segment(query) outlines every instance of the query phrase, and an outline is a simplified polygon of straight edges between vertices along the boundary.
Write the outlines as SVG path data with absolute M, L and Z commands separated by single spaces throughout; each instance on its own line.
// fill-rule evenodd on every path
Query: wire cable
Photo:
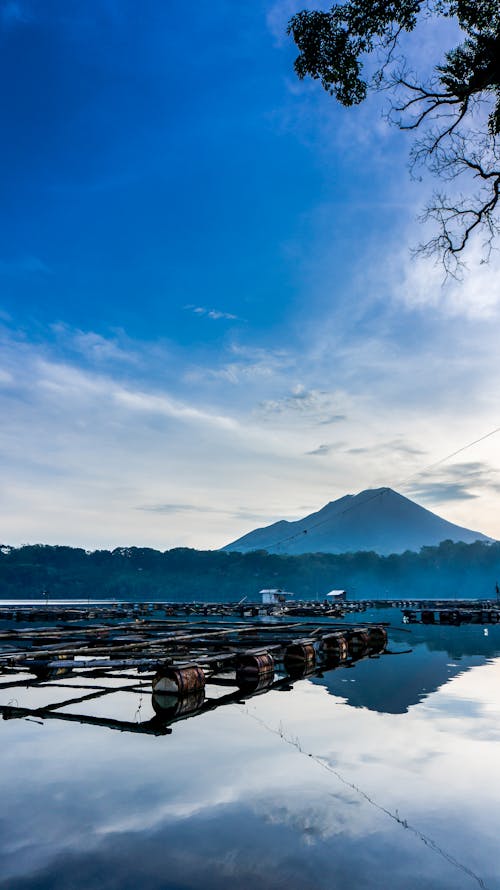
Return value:
M 302 755 L 312 760 L 322 769 L 332 774 L 345 786 L 360 796 L 370 805 L 380 812 L 384 814 L 412 834 L 433 852 L 439 855 L 449 864 L 458 869 L 477 883 L 482 890 L 489 890 L 484 880 L 470 868 L 444 849 L 432 838 L 400 816 L 397 810 L 394 812 L 387 807 L 380 803 L 355 783 L 344 776 L 324 757 L 305 750 L 299 738 L 288 734 L 280 721 L 278 728 L 273 727 L 258 715 L 255 708 L 244 706 L 238 706 L 240 711 L 245 714 L 269 732 L 277 736 L 285 743 L 294 748 Z

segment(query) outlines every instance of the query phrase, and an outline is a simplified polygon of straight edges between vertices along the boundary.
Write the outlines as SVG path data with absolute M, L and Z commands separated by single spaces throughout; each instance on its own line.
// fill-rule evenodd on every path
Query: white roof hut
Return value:
M 287 598 L 293 598 L 294 594 L 280 589 L 264 589 L 260 591 L 263 604 L 283 604 Z
M 333 590 L 326 594 L 325 599 L 327 602 L 331 602 L 344 601 L 347 599 L 347 592 L 344 590 Z

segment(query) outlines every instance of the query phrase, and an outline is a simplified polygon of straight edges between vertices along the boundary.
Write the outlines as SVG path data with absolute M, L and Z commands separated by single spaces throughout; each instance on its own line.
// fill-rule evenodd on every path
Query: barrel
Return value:
M 368 645 L 371 651 L 381 652 L 385 648 L 388 641 L 387 632 L 385 628 L 381 626 L 375 626 L 367 628 L 368 640 Z
M 153 679 L 153 691 L 156 693 L 168 693 L 182 697 L 184 697 L 199 690 L 203 690 L 205 686 L 205 675 L 203 669 L 198 665 L 190 665 L 188 666 L 164 666 L 157 672 Z
M 152 705 L 155 712 L 158 716 L 164 720 L 193 714 L 201 708 L 205 700 L 205 692 L 203 688 L 184 696 L 180 696 L 169 693 L 155 692 L 152 697 Z
M 367 629 L 362 630 L 351 630 L 348 636 L 348 645 L 349 655 L 355 657 L 359 657 L 369 650 L 369 635 Z
M 315 664 L 316 658 L 316 653 L 314 643 L 308 640 L 294 642 L 286 647 L 284 661 L 285 667 L 288 671 L 305 666 L 311 666 Z
M 240 655 L 237 661 L 236 668 L 236 681 L 238 686 L 242 687 L 263 688 L 273 682 L 274 676 L 274 658 L 268 651 L 254 653 L 248 652 Z
M 287 669 L 289 678 L 294 681 L 311 677 L 318 676 L 318 668 L 315 663 L 307 662 L 303 663 L 290 664 Z
M 346 638 L 341 634 L 333 633 L 335 634 L 329 634 L 322 638 L 321 642 L 323 655 L 326 660 L 340 662 L 345 661 L 348 655 L 348 644 Z

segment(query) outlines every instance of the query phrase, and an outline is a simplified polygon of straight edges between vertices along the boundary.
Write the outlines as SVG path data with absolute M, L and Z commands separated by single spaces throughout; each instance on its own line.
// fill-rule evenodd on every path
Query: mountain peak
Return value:
M 445 520 L 401 494 L 387 487 L 364 490 L 354 495 L 350 494 L 329 502 L 318 511 L 294 522 L 288 522 L 285 529 L 282 520 L 267 527 L 254 530 L 222 548 L 223 550 L 244 552 L 259 550 L 282 554 L 299 554 L 309 552 L 339 553 L 361 551 L 374 551 L 383 555 L 411 550 L 418 551 L 421 547 L 437 545 L 444 540 L 461 541 L 469 544 L 477 540 L 487 541 L 491 540 L 482 534 L 456 525 Z

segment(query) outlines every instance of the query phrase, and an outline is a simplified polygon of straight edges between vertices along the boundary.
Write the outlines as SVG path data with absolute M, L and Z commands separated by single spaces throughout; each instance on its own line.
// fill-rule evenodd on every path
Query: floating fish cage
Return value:
M 119 607 L 87 610 L 86 619 L 69 620 L 66 608 L 64 622 L 59 622 L 57 610 L 51 609 L 52 621 L 36 627 L 34 622 L 0 631 L 0 688 L 17 690 L 11 700 L 22 701 L 22 687 L 44 689 L 57 689 L 59 701 L 39 707 L 26 708 L 17 704 L 1 705 L 0 712 L 4 719 L 34 718 L 38 720 L 59 719 L 133 732 L 167 735 L 175 722 L 275 690 L 290 690 L 295 680 L 354 663 L 361 658 L 384 652 L 387 642 L 387 631 L 382 625 L 350 626 L 340 628 L 332 622 L 320 624 L 310 620 L 282 619 L 272 624 L 261 621 L 199 615 L 158 617 L 158 611 L 146 605 L 124 618 Z M 135 719 L 126 720 L 74 712 L 77 706 L 98 699 L 111 700 L 115 692 L 127 692 L 137 704 Z M 151 718 L 140 720 L 145 694 L 151 697 L 148 706 Z M 61 688 L 67 689 L 67 699 L 60 692 Z

